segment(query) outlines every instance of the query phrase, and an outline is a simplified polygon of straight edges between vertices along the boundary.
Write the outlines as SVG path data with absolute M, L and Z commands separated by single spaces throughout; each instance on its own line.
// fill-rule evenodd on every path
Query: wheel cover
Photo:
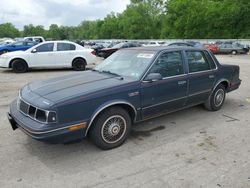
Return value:
M 81 60 L 77 60 L 75 64 L 76 68 L 78 69 L 82 69 L 86 66 L 84 64 Z
M 214 96 L 214 105 L 217 107 L 221 106 L 224 100 L 225 93 L 223 89 L 218 89 L 220 90 L 217 90 Z
M 26 68 L 23 67 L 25 66 L 20 63 L 17 63 L 15 66 L 16 70 L 18 71 L 22 71 Z
M 114 115 L 110 117 L 103 123 L 102 127 L 101 132 L 102 139 L 107 143 L 111 143 L 109 144 L 115 143 L 121 140 L 123 137 L 126 131 L 127 126 L 126 121 L 122 116 L 118 115 Z

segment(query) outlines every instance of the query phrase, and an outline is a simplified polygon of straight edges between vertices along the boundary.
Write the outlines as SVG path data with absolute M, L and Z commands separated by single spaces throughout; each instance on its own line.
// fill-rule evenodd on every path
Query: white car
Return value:
M 85 70 L 87 64 L 93 64 L 97 61 L 97 57 L 91 53 L 93 50 L 85 48 L 75 43 L 67 41 L 48 41 L 46 42 L 40 43 L 25 51 L 19 51 L 11 52 L 1 55 L 0 56 L 0 67 L 5 68 L 10 68 L 17 73 L 21 73 L 25 72 L 30 68 L 58 68 L 71 67 L 75 70 L 79 71 L 81 70 Z

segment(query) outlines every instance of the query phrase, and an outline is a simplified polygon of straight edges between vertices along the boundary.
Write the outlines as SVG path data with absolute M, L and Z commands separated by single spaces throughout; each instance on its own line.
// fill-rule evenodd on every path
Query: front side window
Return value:
M 184 71 L 182 57 L 181 52 L 177 51 L 175 52 L 168 52 L 161 54 L 159 58 L 158 58 L 153 66 L 150 70 L 149 73 L 160 73 L 163 78 L 166 77 L 174 76 L 184 74 Z
M 36 52 L 52 52 L 54 47 L 54 43 L 45 43 L 47 44 L 43 44 L 39 46 L 36 48 Z
M 206 60 L 205 55 L 203 52 L 199 51 L 187 51 L 186 54 L 187 55 L 189 71 L 190 73 L 203 71 L 210 70 L 210 66 L 208 61 Z
M 69 51 L 77 49 L 76 48 L 76 46 L 72 44 L 66 43 L 57 43 L 57 51 Z
M 12 44 L 15 46 L 23 46 L 24 44 L 24 42 L 17 42 Z

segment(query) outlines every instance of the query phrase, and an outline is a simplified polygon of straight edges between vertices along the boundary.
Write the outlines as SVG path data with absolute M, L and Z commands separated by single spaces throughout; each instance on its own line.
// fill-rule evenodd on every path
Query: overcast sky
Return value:
M 130 0 L 0 0 L 0 23 L 10 22 L 14 24 L 18 29 L 22 29 L 24 25 L 32 24 L 35 25 L 42 25 L 46 28 L 53 23 L 60 25 L 74 26 L 79 24 L 83 20 L 93 20 L 105 17 L 108 13 L 112 12 L 121 12 L 125 9 L 127 4 L 129 4 Z

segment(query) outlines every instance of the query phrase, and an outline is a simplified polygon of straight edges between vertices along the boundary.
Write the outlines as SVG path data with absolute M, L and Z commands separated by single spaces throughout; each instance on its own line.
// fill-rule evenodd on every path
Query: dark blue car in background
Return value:
M 82 138 L 88 135 L 97 146 L 103 149 L 110 149 L 120 146 L 127 138 L 133 124 L 145 120 L 199 104 L 204 104 L 205 108 L 211 111 L 217 111 L 222 107 L 227 93 L 236 89 L 240 86 L 241 82 L 239 78 L 239 66 L 233 65 L 221 65 L 210 51 L 198 48 L 188 47 L 145 47 L 143 48 L 135 48 L 120 50 L 112 55 L 94 69 L 77 74 L 52 79 L 44 81 L 39 81 L 28 84 L 21 89 L 18 97 L 10 106 L 10 111 L 8 117 L 13 129 L 19 128 L 28 135 L 35 139 L 48 142 L 57 143 L 62 143 L 71 141 Z
M 0 55 L 8 52 L 17 51 L 21 50 L 24 51 L 28 49 L 37 44 L 38 44 L 37 42 L 27 41 L 19 41 L 9 44 L 4 45 L 0 45 Z

